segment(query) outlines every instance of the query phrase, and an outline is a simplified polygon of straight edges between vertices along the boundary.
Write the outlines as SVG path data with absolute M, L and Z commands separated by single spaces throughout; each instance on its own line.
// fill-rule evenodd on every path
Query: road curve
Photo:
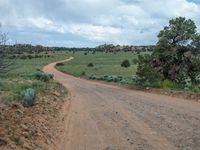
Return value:
M 200 104 L 196 102 L 160 95 L 131 90 L 121 87 L 87 80 L 74 77 L 63 73 L 55 69 L 54 67 L 56 63 L 52 63 L 44 67 L 43 70 L 48 73 L 53 73 L 56 80 L 64 85 L 69 90 L 71 98 L 71 103 L 68 116 L 66 121 L 67 125 L 65 130 L 63 142 L 59 144 L 59 150 L 104 150 L 106 147 L 111 146 L 119 150 L 196 150 L 200 150 Z M 74 58 L 69 58 L 66 62 Z

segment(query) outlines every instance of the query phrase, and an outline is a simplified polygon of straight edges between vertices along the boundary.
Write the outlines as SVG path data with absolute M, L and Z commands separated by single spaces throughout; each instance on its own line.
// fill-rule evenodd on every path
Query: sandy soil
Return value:
M 71 98 L 71 104 L 68 113 L 67 118 L 65 118 L 65 131 L 62 139 L 57 145 L 56 149 L 61 150 L 104 150 L 106 147 L 111 146 L 116 149 L 121 150 L 195 150 L 199 150 L 200 146 L 200 103 L 192 101 L 188 101 L 183 99 L 173 98 L 165 95 L 161 95 L 132 90 L 120 87 L 78 78 L 68 75 L 54 69 L 55 62 L 44 67 L 44 71 L 55 75 L 55 79 L 64 85 L 69 90 Z

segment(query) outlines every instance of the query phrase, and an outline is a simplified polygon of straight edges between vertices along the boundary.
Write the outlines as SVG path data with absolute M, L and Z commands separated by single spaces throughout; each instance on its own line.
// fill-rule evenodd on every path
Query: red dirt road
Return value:
M 125 88 L 87 80 L 74 77 L 63 73 L 55 69 L 54 66 L 57 63 L 53 63 L 44 67 L 44 71 L 55 75 L 55 79 L 64 85 L 69 91 L 71 99 L 71 103 L 66 120 L 66 128 L 63 140 L 57 145 L 57 149 L 64 150 L 104 150 L 106 147 L 111 146 L 119 150 L 189 150 L 200 150 L 200 103 L 169 97 L 167 96 L 154 94 L 131 90 Z

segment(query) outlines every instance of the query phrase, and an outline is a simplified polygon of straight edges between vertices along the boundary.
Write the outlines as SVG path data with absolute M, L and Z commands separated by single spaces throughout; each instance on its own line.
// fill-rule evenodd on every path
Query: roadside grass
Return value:
M 73 53 L 69 53 L 66 55 L 74 57 L 74 59 L 68 62 L 65 62 L 64 65 L 60 65 L 56 66 L 56 68 L 65 72 L 81 77 L 88 78 L 92 75 L 98 76 L 98 77 L 107 75 L 114 76 L 121 76 L 128 82 L 126 83 L 130 83 L 132 82 L 132 78 L 135 74 L 137 70 L 137 65 L 133 64 L 133 60 L 137 58 L 138 55 L 136 53 L 128 52 L 119 52 L 115 54 L 113 53 L 97 52 L 93 55 L 91 51 L 86 55 L 83 54 L 86 52 L 81 51 L 79 52 Z M 121 67 L 121 63 L 126 59 L 130 61 L 131 65 L 131 66 L 127 68 Z M 88 67 L 88 63 L 89 64 L 92 63 L 93 65 L 92 67 Z
M 51 80 L 49 82 L 45 82 L 38 80 L 34 78 L 33 74 L 39 70 L 41 70 L 44 65 L 57 61 L 62 60 L 66 58 L 66 52 L 55 52 L 52 56 L 52 57 L 39 58 L 25 59 L 16 59 L 16 60 L 12 66 L 9 67 L 10 71 L 9 71 L 5 73 L 0 73 L 0 101 L 2 101 L 6 103 L 10 103 L 14 100 L 18 101 L 21 100 L 21 92 L 26 89 L 30 88 L 34 89 L 37 93 L 45 94 L 45 92 L 47 92 L 49 88 L 56 87 L 57 83 L 55 81 Z

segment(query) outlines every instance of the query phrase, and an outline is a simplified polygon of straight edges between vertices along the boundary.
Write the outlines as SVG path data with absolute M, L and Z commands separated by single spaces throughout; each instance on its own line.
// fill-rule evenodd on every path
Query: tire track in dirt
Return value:
M 200 141 L 200 103 L 192 102 L 166 96 L 154 94 L 131 90 L 121 87 L 78 78 L 65 74 L 55 69 L 54 67 L 56 63 L 52 63 L 44 67 L 44 72 L 53 73 L 56 80 L 63 84 L 69 91 L 71 96 L 71 103 L 68 116 L 65 121 L 67 125 L 64 135 L 63 141 L 59 143 L 58 149 L 63 150 L 102 150 L 111 145 L 112 146 L 120 150 L 173 150 L 177 149 L 198 150 Z M 72 57 L 64 61 L 71 61 Z M 168 127 L 170 122 L 172 125 Z

